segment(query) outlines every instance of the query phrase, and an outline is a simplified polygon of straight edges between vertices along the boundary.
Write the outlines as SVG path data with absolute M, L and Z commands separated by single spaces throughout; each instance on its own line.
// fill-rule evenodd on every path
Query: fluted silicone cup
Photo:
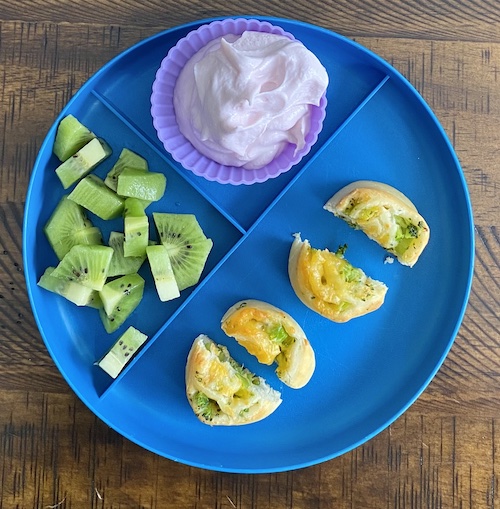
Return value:
M 280 175 L 294 166 L 309 152 L 316 141 L 322 128 L 326 112 L 326 96 L 321 97 L 320 106 L 312 106 L 309 131 L 305 138 L 305 146 L 297 152 L 295 144 L 290 144 L 268 164 L 258 169 L 252 170 L 220 164 L 200 153 L 184 136 L 178 128 L 173 101 L 175 84 L 181 70 L 191 57 L 212 40 L 228 34 L 239 35 L 248 30 L 283 35 L 295 40 L 293 35 L 270 23 L 252 19 L 239 18 L 235 19 L 229 18 L 203 25 L 189 33 L 170 49 L 157 72 L 152 88 L 151 103 L 151 114 L 158 137 L 167 152 L 186 169 L 208 180 L 233 185 L 260 183 Z

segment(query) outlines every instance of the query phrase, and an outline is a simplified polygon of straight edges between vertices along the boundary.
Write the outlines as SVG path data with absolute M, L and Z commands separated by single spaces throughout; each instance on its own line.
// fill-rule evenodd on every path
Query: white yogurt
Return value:
M 258 169 L 269 163 L 291 142 L 299 150 L 305 145 L 305 137 L 309 130 L 312 105 L 318 106 L 328 84 L 327 72 L 315 55 L 301 43 L 284 36 L 259 32 L 247 31 L 240 36 L 228 35 L 210 42 L 190 59 L 180 73 L 174 91 L 174 106 L 179 129 L 198 151 L 220 164 L 248 169 Z

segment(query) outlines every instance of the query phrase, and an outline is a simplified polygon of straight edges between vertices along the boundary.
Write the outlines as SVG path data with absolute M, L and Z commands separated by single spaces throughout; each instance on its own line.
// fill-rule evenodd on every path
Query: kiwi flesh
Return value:
M 94 298 L 96 291 L 92 289 L 75 282 L 59 278 L 52 275 L 55 267 L 48 267 L 39 279 L 38 284 L 42 288 L 65 298 L 78 306 L 87 306 Z
M 69 195 L 68 198 L 72 200 L 104 220 L 114 219 L 122 214 L 124 207 L 124 199 L 118 195 L 108 187 L 104 183 L 100 178 L 95 175 L 88 175 L 80 181 Z
M 125 168 L 118 177 L 117 182 L 117 193 L 121 196 L 132 197 L 149 201 L 158 201 L 163 197 L 166 187 L 166 176 L 162 173 Z
M 142 200 L 135 198 L 126 198 L 124 202 L 124 208 L 123 213 L 124 217 L 130 216 L 131 217 L 139 217 L 145 214 L 145 208 L 144 203 Z
M 108 277 L 120 276 L 121 275 L 132 274 L 138 272 L 146 258 L 146 251 L 140 256 L 129 256 L 125 257 L 124 252 L 124 245 L 125 235 L 121 232 L 111 231 L 109 237 L 108 244 L 113 250 L 113 255 L 108 272 Z
M 158 235 L 159 241 L 166 247 L 175 277 L 180 291 L 197 284 L 200 278 L 213 244 L 212 240 L 206 237 L 194 214 L 181 214 L 154 212 L 153 216 Z
M 102 235 L 100 229 L 94 225 L 74 232 L 71 238 L 71 246 L 68 246 L 68 238 L 61 242 L 56 243 L 52 246 L 60 261 L 74 245 L 102 245 Z
M 126 148 L 124 148 L 120 154 L 116 162 L 104 179 L 104 183 L 111 189 L 116 192 L 117 190 L 117 185 L 118 177 L 125 168 L 130 168 L 142 171 L 148 171 L 148 163 L 143 157 L 132 151 Z
M 157 245 L 151 245 L 146 248 L 146 252 L 148 260 L 153 277 L 156 289 L 159 297 L 162 302 L 168 301 L 176 298 L 180 296 L 179 288 L 174 275 L 168 252 L 165 246 L 161 244 Z
M 97 365 L 113 378 L 116 378 L 130 360 L 147 339 L 147 336 L 134 327 L 130 326 L 118 339 L 107 353 L 98 361 Z
M 85 245 L 98 245 L 102 244 L 102 234 L 100 229 L 96 226 L 90 226 L 92 227 L 85 228 L 74 233 L 75 243 Z
M 59 263 L 52 273 L 52 275 L 66 281 L 72 281 L 80 284 L 86 287 L 99 291 L 102 289 L 106 281 L 109 266 L 113 253 L 112 247 L 97 245 L 74 245 Z
M 137 256 L 144 256 L 148 245 L 149 237 L 149 219 L 145 212 L 141 201 L 136 198 L 126 198 L 124 208 L 124 233 L 125 237 L 124 244 L 124 257 Z
M 82 244 L 102 244 L 102 236 L 99 228 L 94 226 L 87 216 L 84 208 L 68 198 L 65 194 L 61 199 L 46 223 L 44 227 L 44 232 L 50 244 L 60 261 L 73 245 Z
M 60 122 L 57 129 L 53 148 L 53 152 L 62 163 L 72 156 L 95 137 L 94 133 L 92 132 L 71 114 L 63 118 Z
M 143 295 L 145 283 L 144 279 L 138 274 L 129 274 L 107 282 L 99 292 L 103 307 L 99 311 L 100 317 L 107 332 L 112 333 L 120 327 L 141 302 Z
M 111 155 L 111 149 L 105 141 L 97 138 L 94 138 L 85 145 L 68 159 L 56 168 L 56 172 L 65 190 L 89 173 L 101 162 Z
M 87 307 L 93 308 L 97 310 L 101 309 L 103 306 L 100 296 L 100 293 L 97 291 L 93 291 L 91 297 L 87 303 L 86 306 Z

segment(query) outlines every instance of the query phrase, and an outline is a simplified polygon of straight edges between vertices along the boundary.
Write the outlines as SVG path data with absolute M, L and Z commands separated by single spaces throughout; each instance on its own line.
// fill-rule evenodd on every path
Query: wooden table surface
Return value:
M 500 183 L 500 4 L 495 0 L 402 0 L 277 1 L 237 0 L 228 5 L 218 0 L 151 0 L 145 3 L 128 0 L 46 0 L 0 1 L 0 485 L 0 508 L 250 508 L 263 509 L 362 508 L 500 508 L 500 339 L 499 335 L 500 251 L 499 210 Z M 349 453 L 325 463 L 290 472 L 254 475 L 218 473 L 178 464 L 142 449 L 103 424 L 72 392 L 48 355 L 32 315 L 24 282 L 21 237 L 25 196 L 35 158 L 47 131 L 62 108 L 85 81 L 108 60 L 140 40 L 168 28 L 200 18 L 239 14 L 253 14 L 298 19 L 325 27 L 346 36 L 375 51 L 402 72 L 419 91 L 439 118 L 459 157 L 470 192 L 474 213 L 476 248 L 475 276 L 467 312 L 451 352 L 429 387 L 402 417 L 373 439 Z

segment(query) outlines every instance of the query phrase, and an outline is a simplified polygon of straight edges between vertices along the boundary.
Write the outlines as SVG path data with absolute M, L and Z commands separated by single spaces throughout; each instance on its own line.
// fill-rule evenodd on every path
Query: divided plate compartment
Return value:
M 437 371 L 452 344 L 463 315 L 470 288 L 473 258 L 472 218 L 466 186 L 457 161 L 440 125 L 420 97 L 394 69 L 356 44 L 321 28 L 287 20 L 267 19 L 290 32 L 316 54 L 329 73 L 328 104 L 323 130 L 310 153 L 293 170 L 261 184 L 234 186 L 207 181 L 182 168 L 163 150 L 149 116 L 151 88 L 158 67 L 171 46 L 202 22 L 167 31 L 144 41 L 117 57 L 89 80 L 63 111 L 41 147 L 27 197 L 23 243 L 28 290 L 37 322 L 52 358 L 74 391 L 100 418 L 128 438 L 150 450 L 174 460 L 201 467 L 232 472 L 271 472 L 306 466 L 337 456 L 364 442 L 396 419 L 418 396 Z M 43 227 L 64 192 L 53 170 L 58 163 L 51 150 L 58 121 L 70 112 L 113 147 L 113 154 L 94 171 L 103 178 L 125 146 L 146 158 L 151 170 L 167 174 L 167 188 L 163 199 L 148 206 L 152 238 L 156 238 L 151 212 L 194 213 L 214 244 L 199 285 L 181 292 L 181 297 L 164 304 L 158 299 L 147 261 L 139 271 L 146 281 L 144 300 L 119 330 L 107 335 L 95 309 L 77 307 L 36 285 L 46 267 L 58 263 L 43 233 Z M 184 368 L 193 339 L 202 332 L 226 346 L 234 357 L 282 392 L 283 403 L 271 417 L 249 426 L 213 428 L 198 422 L 185 397 Z M 308 310 L 294 294 L 288 279 L 287 263 L 294 232 L 310 240 L 313 247 L 334 249 L 347 242 L 347 259 L 390 287 L 382 309 L 342 325 L 331 322 Z M 414 269 L 385 263 L 386 252 L 322 208 L 325 202 L 342 186 L 359 179 L 379 180 L 393 185 L 409 196 L 431 226 L 431 241 Z M 286 310 L 303 326 L 316 353 L 317 369 L 308 386 L 297 391 L 279 382 L 272 366 L 263 366 L 220 329 L 220 318 L 233 303 L 248 298 L 263 300 Z M 114 381 L 94 364 L 131 324 L 149 336 L 145 345 Z M 89 214 L 94 223 L 102 229 L 105 242 L 112 230 L 123 231 L 123 220 L 102 221 Z

